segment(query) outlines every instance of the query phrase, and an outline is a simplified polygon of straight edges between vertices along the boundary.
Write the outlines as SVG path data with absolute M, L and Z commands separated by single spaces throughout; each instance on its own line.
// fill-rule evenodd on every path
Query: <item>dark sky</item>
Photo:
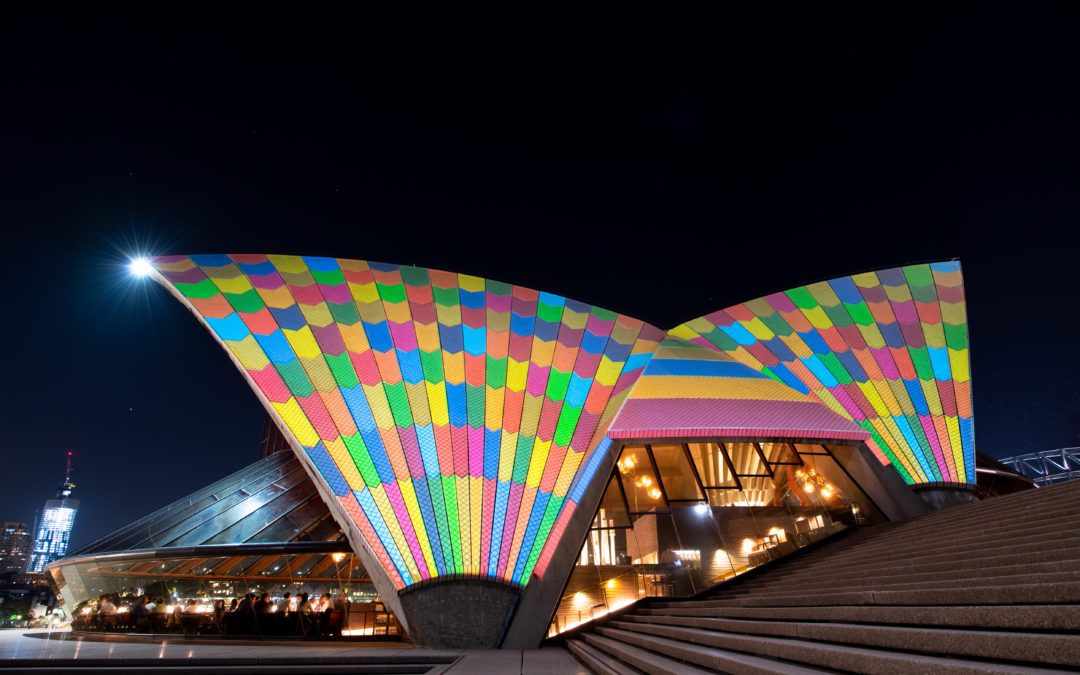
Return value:
M 158 15 L 7 17 L 0 33 L 0 210 L 6 314 L 0 519 L 29 519 L 62 478 L 64 453 L 73 450 L 81 507 L 72 545 L 81 545 L 254 460 L 264 415 L 255 397 L 207 333 L 161 288 L 129 279 L 121 265 L 129 253 L 277 252 L 371 259 L 467 272 L 572 296 L 666 326 L 763 294 L 856 271 L 943 258 L 961 257 L 967 282 L 978 448 L 995 456 L 1079 444 L 1076 273 L 1080 208 L 1080 45 L 1075 7 L 995 14 L 951 6 L 931 9 L 779 6 L 753 13 L 625 14 L 623 7 L 598 16 L 534 9 L 516 14 L 412 9 L 402 16 L 348 15 L 296 5 L 294 13 L 192 14 L 186 5 Z

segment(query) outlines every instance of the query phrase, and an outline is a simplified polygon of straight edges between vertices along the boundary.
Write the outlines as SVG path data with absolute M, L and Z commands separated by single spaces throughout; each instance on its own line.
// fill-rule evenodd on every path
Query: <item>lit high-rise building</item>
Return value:
M 26 569 L 30 554 L 32 539 L 30 531 L 26 523 L 22 522 L 5 522 L 0 533 L 0 574 L 11 572 L 23 573 Z
M 66 554 L 71 531 L 80 502 L 70 496 L 75 485 L 71 480 L 71 453 L 69 452 L 65 479 L 57 489 L 56 498 L 47 500 L 40 520 L 27 571 L 31 573 L 41 573 L 45 566 Z

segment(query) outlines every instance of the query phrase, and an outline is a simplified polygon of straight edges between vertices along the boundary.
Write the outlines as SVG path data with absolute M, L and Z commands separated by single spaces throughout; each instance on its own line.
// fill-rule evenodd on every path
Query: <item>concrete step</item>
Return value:
M 636 610 L 632 616 L 679 616 L 724 618 L 758 620 L 829 621 L 858 623 L 966 627 L 975 627 L 1039 631 L 1080 632 L 1080 605 L 914 606 L 890 606 L 868 605 L 864 606 L 749 607 L 717 607 L 691 608 L 676 606 L 665 609 L 652 608 Z
M 588 633 L 583 636 L 586 642 L 596 647 L 622 662 L 626 663 L 641 671 L 655 675 L 700 675 L 708 672 L 690 665 L 614 639 L 592 633 Z
M 627 647 L 641 649 L 709 668 L 711 672 L 744 673 L 750 675 L 763 675 L 779 673 L 789 673 L 797 675 L 821 674 L 821 670 L 804 667 L 796 663 L 785 663 L 751 654 L 726 651 L 679 640 L 674 640 L 624 631 L 601 629 L 603 634 Z
M 1013 568 L 991 568 L 978 575 L 955 575 L 950 579 L 946 573 L 943 578 L 929 580 L 923 575 L 887 575 L 859 580 L 845 579 L 820 581 L 808 589 L 803 584 L 774 584 L 753 588 L 736 588 L 722 596 L 728 598 L 751 596 L 758 597 L 769 597 L 786 596 L 791 594 L 828 593 L 838 590 L 856 591 L 861 590 L 906 590 L 952 588 L 965 588 L 975 586 L 1009 586 L 1019 584 L 1035 584 L 1080 581 L 1080 571 L 1027 574 Z
M 865 562 L 914 559 L 926 556 L 955 556 L 976 551 L 984 551 L 991 546 L 1000 553 L 1007 551 L 1021 552 L 1026 550 L 1033 553 L 1049 552 L 1061 548 L 1076 549 L 1080 544 L 1080 535 L 1061 536 L 1059 528 L 1048 533 L 1044 532 L 1022 533 L 1006 533 L 984 538 L 961 532 L 949 535 L 949 539 L 936 542 L 919 539 L 910 545 L 907 538 L 899 539 L 897 533 L 879 537 L 847 550 L 835 550 L 827 545 L 803 558 L 807 569 L 824 564 L 826 560 L 844 559 L 846 564 L 857 565 Z
M 592 672 L 598 675 L 635 675 L 642 672 L 630 666 L 617 660 L 610 655 L 580 640 L 568 640 L 565 647 Z
M 1054 584 L 1019 585 L 996 587 L 977 586 L 957 589 L 874 591 L 867 590 L 819 594 L 807 593 L 782 597 L 758 597 L 754 595 L 731 598 L 721 598 L 698 601 L 686 601 L 680 606 L 689 607 L 778 606 L 885 605 L 984 605 L 1007 604 L 1059 604 L 1080 603 L 1080 582 L 1063 582 Z M 672 602 L 663 606 L 672 606 Z
M 1038 554 L 1038 562 L 1033 562 L 1030 552 L 968 557 L 951 561 L 947 570 L 953 571 L 977 570 L 986 568 L 1020 566 L 1030 567 L 1035 571 L 1065 571 L 1080 569 L 1080 546 L 1070 549 L 1057 549 Z M 918 559 L 900 562 L 878 563 L 866 563 L 861 566 L 844 565 L 841 570 L 831 570 L 827 578 L 834 579 L 844 577 L 864 578 L 880 569 L 884 569 L 890 574 L 918 574 L 928 572 L 939 572 L 943 569 L 940 563 L 924 563 Z M 785 564 L 756 579 L 746 579 L 739 587 L 761 587 L 766 585 L 821 577 L 821 572 L 811 573 L 803 570 L 796 564 L 789 565 Z
M 763 621 L 720 618 L 657 616 L 632 616 L 610 623 L 616 627 L 632 630 L 629 626 L 638 623 L 681 626 L 722 632 L 792 638 L 950 656 L 963 656 L 1000 661 L 1018 661 L 1028 663 L 1067 666 L 1080 666 L 1080 635 L 919 627 L 889 626 L 832 622 Z
M 821 668 L 879 675 L 908 675 L 919 672 L 932 673 L 995 674 L 1005 672 L 1028 673 L 1041 673 L 1052 672 L 1047 669 L 1018 665 L 1005 666 L 1001 664 L 841 645 L 825 644 L 795 639 L 749 636 L 698 629 L 646 624 L 632 624 L 634 630 L 603 627 L 599 629 L 604 636 L 644 648 L 662 647 L 669 643 L 702 645 L 716 649 L 749 653 Z M 658 645 L 659 639 L 668 641 Z
M 855 546 L 826 545 L 817 550 L 810 551 L 800 556 L 804 564 L 799 569 L 809 569 L 823 566 L 829 561 L 840 558 L 852 565 L 882 559 L 898 561 L 917 560 L 916 555 L 953 555 L 958 551 L 979 551 L 1001 556 L 1003 548 L 1018 553 L 1034 551 L 1043 554 L 1062 549 L 1077 550 L 1080 546 L 1080 537 L 1062 537 L 1053 533 L 1029 536 L 1007 533 L 997 538 L 991 538 L 989 542 L 975 540 L 962 533 L 954 535 L 954 544 L 947 546 L 935 545 L 903 546 L 895 540 L 893 534 L 857 541 Z
M 930 520 L 926 517 L 920 517 L 897 523 L 895 530 L 902 532 L 918 532 L 923 536 L 929 536 L 957 529 L 972 530 L 976 527 L 986 527 L 992 529 L 1010 528 L 1025 524 L 1029 526 L 1063 521 L 1070 517 L 1075 517 L 1080 508 L 1076 502 L 1077 497 L 1073 497 L 1058 504 L 1046 505 L 1039 509 L 1016 509 L 1001 513 L 995 513 L 985 510 L 975 510 L 966 516 L 954 514 L 950 517 Z
M 957 506 L 946 510 L 959 516 L 981 509 L 990 511 L 1003 510 L 1009 511 L 1014 510 L 1018 507 L 1038 508 L 1045 504 L 1074 498 L 1080 493 L 1080 489 L 1072 480 L 1047 487 L 1002 495 L 981 501 Z M 940 518 L 945 511 L 937 511 L 920 518 Z
M 813 585 L 823 578 L 830 578 L 835 571 L 857 572 L 866 576 L 885 570 L 890 570 L 891 560 L 871 560 L 856 564 L 840 556 L 824 564 L 797 570 L 780 577 L 778 573 L 799 567 L 803 559 L 781 561 L 776 568 L 765 570 L 758 577 L 722 585 L 715 589 L 714 593 L 729 593 L 746 588 L 763 588 L 774 583 L 801 583 Z M 995 549 L 995 556 L 1012 556 L 1014 561 L 1046 559 L 1052 561 L 1069 560 L 1080 560 L 1080 547 L 1070 547 L 1042 552 L 1023 546 L 1006 546 Z M 965 554 L 954 553 L 922 556 L 916 559 L 919 566 L 941 569 L 950 569 L 957 560 L 975 560 L 984 559 L 980 551 L 970 551 Z
M 906 522 L 938 523 L 944 521 L 966 522 L 984 515 L 1007 516 L 1020 512 L 1040 513 L 1055 510 L 1055 508 L 1072 506 L 1080 495 L 1075 486 L 1070 486 L 1069 490 L 1056 492 L 1047 490 L 1031 491 L 1021 497 L 1012 495 L 996 497 L 918 516 Z

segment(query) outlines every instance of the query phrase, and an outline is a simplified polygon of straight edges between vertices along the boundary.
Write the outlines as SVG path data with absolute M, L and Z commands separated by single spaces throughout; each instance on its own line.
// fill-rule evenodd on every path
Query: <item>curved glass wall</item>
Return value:
M 825 445 L 740 442 L 691 442 L 624 446 L 548 632 L 555 635 L 647 596 L 687 596 L 849 527 L 863 523 L 885 521 L 883 515 L 844 470 Z
M 151 633 L 177 633 L 230 636 L 244 635 L 329 637 L 336 636 L 402 636 L 402 630 L 393 616 L 384 608 L 364 568 L 354 554 L 340 546 L 289 547 L 276 551 L 194 551 L 183 557 L 161 557 L 168 552 L 158 551 L 156 556 L 126 557 L 116 555 L 73 559 L 50 570 L 70 613 L 74 630 Z M 258 597 L 269 593 L 267 612 L 229 611 L 234 599 L 238 601 L 250 593 Z M 331 597 L 333 616 L 324 614 L 318 602 L 325 594 Z M 146 616 L 136 606 L 142 597 L 155 606 Z M 306 592 L 312 605 L 309 612 L 301 612 L 299 597 Z
M 112 533 L 46 568 L 76 630 L 213 635 L 403 636 L 402 628 L 380 601 L 371 580 L 293 453 L 280 451 Z M 269 605 L 259 605 L 259 614 L 242 607 L 237 615 L 227 611 L 233 601 L 249 594 L 269 594 Z M 316 604 L 310 613 L 301 612 L 296 597 L 306 592 L 313 604 L 327 594 L 333 606 L 328 613 Z M 145 617 L 137 605 L 144 598 L 157 609 Z

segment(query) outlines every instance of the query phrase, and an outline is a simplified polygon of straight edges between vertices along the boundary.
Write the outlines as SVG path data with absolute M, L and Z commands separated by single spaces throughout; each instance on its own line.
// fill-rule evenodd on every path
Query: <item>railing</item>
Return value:
M 1032 479 L 1037 486 L 1044 487 L 1054 483 L 1080 478 L 1080 447 L 1069 447 L 1009 457 L 998 460 L 1003 464 Z

